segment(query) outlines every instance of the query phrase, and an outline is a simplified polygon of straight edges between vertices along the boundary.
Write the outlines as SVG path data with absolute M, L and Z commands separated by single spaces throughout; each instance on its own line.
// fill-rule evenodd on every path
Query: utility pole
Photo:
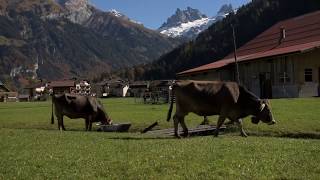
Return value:
M 236 74 L 236 80 L 238 84 L 240 84 L 240 80 L 239 69 L 237 58 L 237 53 L 236 38 L 234 26 L 235 25 L 231 24 L 233 33 L 233 37 L 234 51 L 235 64 Z

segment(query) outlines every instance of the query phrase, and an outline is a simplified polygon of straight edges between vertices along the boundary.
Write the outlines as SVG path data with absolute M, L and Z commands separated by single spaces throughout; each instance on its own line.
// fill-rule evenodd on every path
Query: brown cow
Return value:
M 95 98 L 95 97 L 75 95 L 69 94 L 63 94 L 59 95 L 52 95 L 52 114 L 51 123 L 54 124 L 53 109 L 53 104 L 55 107 L 55 114 L 58 120 L 58 130 L 65 130 L 63 119 L 64 115 L 72 119 L 81 118 L 85 118 L 85 129 L 91 131 L 93 122 L 100 122 L 103 124 L 111 124 L 111 120 L 108 116 L 103 107 L 102 103 Z
M 174 117 L 174 128 L 175 136 L 180 137 L 178 133 L 178 124 L 180 123 L 183 129 L 183 135 L 188 136 L 188 130 L 184 121 L 184 118 L 190 111 L 200 116 L 220 115 L 217 124 L 216 130 L 214 135 L 218 137 L 219 129 L 227 117 L 232 122 L 236 122 L 239 126 L 241 135 L 246 137 L 247 135 L 243 129 L 242 122 L 242 118 L 252 115 L 252 122 L 256 124 L 261 120 L 262 122 L 270 124 L 275 124 L 268 100 L 261 100 L 248 90 L 234 82 L 203 81 L 193 81 L 187 80 L 185 81 L 177 81 L 172 84 L 172 95 L 175 95 L 176 99 L 176 111 Z M 173 107 L 173 101 L 171 101 L 170 107 L 167 118 L 167 122 L 171 119 L 171 115 Z

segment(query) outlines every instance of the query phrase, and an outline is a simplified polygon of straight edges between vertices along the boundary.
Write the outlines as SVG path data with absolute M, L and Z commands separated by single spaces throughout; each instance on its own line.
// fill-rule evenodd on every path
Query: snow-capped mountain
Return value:
M 211 25 L 217 21 L 221 20 L 222 19 L 231 12 L 233 11 L 232 5 L 230 4 L 228 5 L 223 5 L 220 9 L 215 17 L 210 18 L 200 12 L 199 10 L 188 7 L 186 10 L 182 10 L 182 12 L 178 7 L 175 14 L 168 18 L 167 22 L 162 25 L 158 30 L 161 33 L 171 37 L 182 37 L 186 38 L 191 39 L 195 38 L 199 33 L 206 29 Z

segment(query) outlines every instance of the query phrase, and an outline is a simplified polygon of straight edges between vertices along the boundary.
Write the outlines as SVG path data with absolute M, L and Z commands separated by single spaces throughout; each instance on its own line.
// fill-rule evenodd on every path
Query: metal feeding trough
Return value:
M 129 128 L 131 127 L 131 123 L 118 123 L 120 124 L 104 125 L 99 125 L 100 127 L 96 130 L 100 132 L 102 131 L 105 132 L 128 132 Z

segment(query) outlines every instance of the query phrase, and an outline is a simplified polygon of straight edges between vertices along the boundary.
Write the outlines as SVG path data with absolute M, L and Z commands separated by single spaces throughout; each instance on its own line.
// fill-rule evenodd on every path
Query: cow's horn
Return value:
M 262 103 L 260 108 L 260 112 L 262 112 L 264 109 L 266 105 L 265 103 Z

